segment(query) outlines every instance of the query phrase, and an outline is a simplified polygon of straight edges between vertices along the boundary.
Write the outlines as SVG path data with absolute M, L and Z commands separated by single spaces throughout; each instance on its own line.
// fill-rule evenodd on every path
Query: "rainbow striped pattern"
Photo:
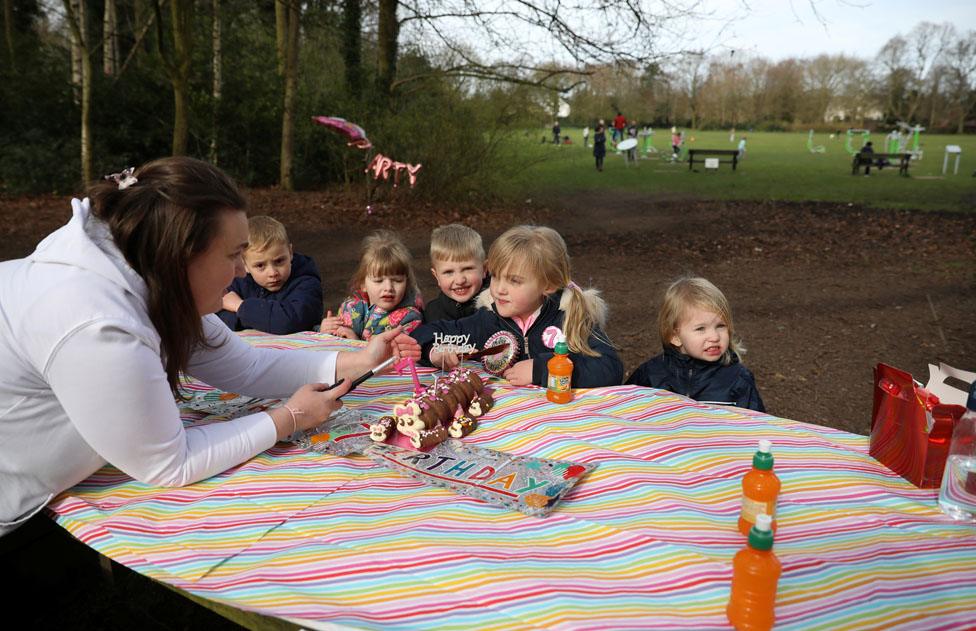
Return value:
M 976 527 L 950 521 L 936 507 L 936 490 L 917 489 L 867 456 L 867 437 L 771 416 L 701 405 L 663 391 L 626 387 L 579 390 L 572 404 L 552 405 L 538 388 L 514 388 L 495 380 L 496 405 L 465 442 L 522 455 L 599 464 L 546 518 L 532 517 L 419 483 L 360 456 L 339 458 L 283 444 L 217 477 L 180 489 L 148 488 L 108 466 L 49 504 L 58 522 L 89 546 L 139 572 L 202 597 L 267 614 L 362 628 L 637 628 L 702 629 L 727 627 L 724 611 L 729 594 L 732 556 L 745 542 L 736 529 L 742 480 L 760 437 L 771 439 L 783 489 L 779 504 L 776 551 L 783 565 L 776 610 L 778 626 L 785 629 L 892 628 L 960 628 L 976 624 Z M 375 377 L 345 399 L 348 406 L 379 414 L 411 392 L 409 377 Z M 281 337 L 244 334 L 252 344 L 283 348 L 350 348 L 356 344 L 310 333 Z M 187 421 L 200 421 L 204 411 L 186 409 Z

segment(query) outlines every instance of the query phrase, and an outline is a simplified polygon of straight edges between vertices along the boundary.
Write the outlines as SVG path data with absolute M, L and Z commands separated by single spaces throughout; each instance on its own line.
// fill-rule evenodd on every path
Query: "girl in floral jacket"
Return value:
M 380 229 L 363 240 L 361 261 L 349 284 L 351 294 L 340 306 L 338 315 L 333 316 L 330 310 L 320 324 L 320 331 L 347 338 L 368 340 L 375 334 L 380 333 L 401 325 L 408 334 L 422 322 L 423 301 L 416 284 L 410 253 L 395 232 Z

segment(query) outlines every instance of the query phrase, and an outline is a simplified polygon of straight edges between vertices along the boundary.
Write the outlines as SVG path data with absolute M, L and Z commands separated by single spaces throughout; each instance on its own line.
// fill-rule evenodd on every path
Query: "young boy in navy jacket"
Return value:
M 424 323 L 435 322 L 442 320 L 456 320 L 473 314 L 477 309 L 476 300 L 485 282 L 485 253 L 482 238 L 478 232 L 462 224 L 449 224 L 434 229 L 431 234 L 430 247 L 431 271 L 440 291 L 438 296 L 425 305 L 423 317 Z
M 286 334 L 313 330 L 321 319 L 323 307 L 322 281 L 312 258 L 294 252 L 283 224 L 267 215 L 249 218 L 249 242 L 244 254 L 246 277 L 234 279 L 223 299 L 223 308 L 217 315 L 233 330 L 254 329 L 273 334 Z
M 745 351 L 734 332 L 731 309 L 725 296 L 715 285 L 703 278 L 683 278 L 674 282 L 666 291 L 663 304 L 659 313 L 658 324 L 664 352 L 639 366 L 628 379 L 626 384 L 664 389 L 703 402 L 741 407 L 764 412 L 765 408 L 751 372 L 740 362 L 739 355 Z

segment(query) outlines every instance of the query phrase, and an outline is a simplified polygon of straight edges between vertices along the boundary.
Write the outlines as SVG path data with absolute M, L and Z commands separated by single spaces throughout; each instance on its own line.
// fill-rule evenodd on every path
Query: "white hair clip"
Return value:
M 116 182 L 119 190 L 123 190 L 138 182 L 138 180 L 134 175 L 134 167 L 128 167 L 121 172 L 104 176 L 104 179 L 108 180 L 112 180 Z

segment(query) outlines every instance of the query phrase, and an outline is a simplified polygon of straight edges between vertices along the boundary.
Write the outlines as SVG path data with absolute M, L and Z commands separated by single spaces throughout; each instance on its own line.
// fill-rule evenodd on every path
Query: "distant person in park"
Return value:
M 589 143 L 590 129 L 588 125 L 583 128 L 582 133 L 584 148 L 589 148 Z
M 231 330 L 254 329 L 273 334 L 287 334 L 313 330 L 320 320 L 323 307 L 321 278 L 314 260 L 310 257 L 294 252 L 283 224 L 269 216 L 250 217 L 248 245 L 243 254 L 246 276 L 234 279 L 223 298 L 223 308 L 217 314 Z
M 279 350 L 253 347 L 236 336 L 215 315 L 233 278 L 244 274 L 243 254 L 249 239 L 246 199 L 228 176 L 208 163 L 184 157 L 170 157 L 120 172 L 89 186 L 87 199 L 71 201 L 73 218 L 42 241 L 29 257 L 0 263 L 0 481 L 0 536 L 20 526 L 61 492 L 81 482 L 108 463 L 142 483 L 172 488 L 203 480 L 246 461 L 299 431 L 317 426 L 338 409 L 351 381 L 392 355 L 420 356 L 418 345 L 396 327 L 358 352 Z M 184 428 L 176 401 L 184 373 L 222 390 L 256 397 L 286 399 L 284 405 L 222 422 Z M 343 378 L 346 384 L 325 390 Z
M 747 137 L 743 136 L 740 140 L 738 144 L 738 157 L 737 155 L 738 160 L 742 160 L 746 153 L 746 149 Z
M 860 150 L 865 167 L 865 177 L 869 176 L 871 167 L 873 164 L 877 166 L 879 170 L 888 164 L 887 161 L 880 159 L 875 160 L 871 156 L 875 154 L 872 141 L 868 141 Z
M 391 329 L 401 329 L 409 333 L 421 323 L 423 303 L 416 281 L 410 252 L 396 233 L 388 230 L 378 230 L 362 241 L 360 262 L 349 283 L 350 295 L 340 306 L 338 315 L 333 316 L 329 310 L 320 325 L 320 331 L 350 339 L 368 340 Z
M 628 139 L 633 139 L 635 142 L 635 146 L 628 150 L 626 157 L 628 163 L 637 163 L 638 148 L 636 143 L 638 136 L 638 127 L 636 121 L 630 121 L 626 130 Z
M 681 146 L 683 143 L 683 133 L 680 132 L 673 126 L 671 135 L 672 155 L 671 162 L 678 160 L 680 154 Z
M 764 412 L 765 408 L 752 374 L 739 360 L 745 350 L 734 330 L 731 308 L 725 296 L 714 284 L 701 277 L 684 277 L 673 282 L 666 291 L 658 316 L 658 326 L 663 352 L 639 366 L 627 380 L 625 384 L 664 389 L 703 402 L 735 406 Z
M 560 124 L 557 119 L 552 126 L 553 140 L 553 144 L 561 144 L 561 129 Z
M 613 121 L 613 130 L 612 139 L 615 144 L 624 139 L 624 132 L 627 122 L 626 118 L 619 110 Z
M 594 135 L 593 154 L 595 158 L 596 167 L 597 171 L 603 172 L 603 166 L 606 153 L 606 138 L 605 129 L 602 123 L 596 126 Z

